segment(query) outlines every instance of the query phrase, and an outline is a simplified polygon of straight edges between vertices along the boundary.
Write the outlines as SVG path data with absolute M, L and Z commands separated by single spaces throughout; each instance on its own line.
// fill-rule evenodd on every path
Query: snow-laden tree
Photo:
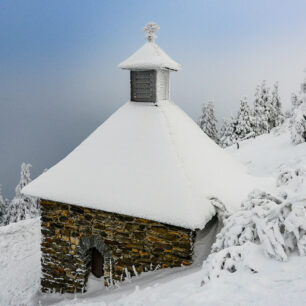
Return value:
M 292 113 L 290 133 L 291 135 L 291 140 L 293 144 L 299 144 L 305 142 L 306 142 L 306 79 L 301 85 L 301 98 L 299 98 L 292 100 Z
M 284 116 L 282 111 L 282 107 L 278 90 L 278 83 L 276 82 L 272 91 L 272 94 L 270 108 L 269 117 L 270 127 L 271 129 L 282 124 L 284 120 Z
M 260 86 L 257 86 L 255 94 L 254 109 L 254 128 L 256 135 L 259 135 L 270 132 L 270 124 L 269 120 L 271 104 L 271 100 L 269 94 L 269 89 L 266 85 L 266 81 L 263 81 Z
M 218 278 L 223 271 L 234 272 L 241 268 L 257 273 L 245 260 L 245 253 L 250 248 L 246 245 L 257 244 L 261 244 L 266 255 L 274 259 L 281 261 L 287 261 L 289 253 L 296 252 L 302 256 L 306 255 L 306 169 L 286 169 L 281 171 L 277 179 L 277 197 L 266 192 L 255 190 L 249 195 L 247 200 L 243 202 L 240 210 L 230 215 L 225 214 L 221 211 L 224 217 L 223 222 L 224 226 L 217 236 L 216 241 L 213 245 L 211 253 L 207 259 L 203 264 L 203 285 L 213 278 Z
M 222 128 L 223 131 L 220 140 L 220 146 L 224 148 L 232 145 L 237 143 L 238 137 L 236 131 L 238 122 L 236 117 L 232 116 L 230 120 L 231 121 L 226 122 L 225 120 L 223 127 Z
M 206 260 L 203 265 L 203 278 L 201 283 L 201 287 L 213 279 L 219 278 L 221 274 L 226 271 L 227 272 L 233 273 L 240 269 L 244 269 L 248 270 L 253 273 L 257 273 L 257 271 L 248 264 L 244 260 L 246 250 L 246 246 L 249 242 L 248 241 L 245 245 L 239 246 L 228 247 L 221 250 L 219 252 L 210 254 Z
M 30 170 L 31 164 L 22 163 L 21 167 L 20 180 L 18 184 L 15 189 L 15 195 L 11 202 L 9 203 L 6 216 L 6 224 L 13 222 L 15 222 L 29 218 L 31 218 L 39 215 L 39 202 L 37 198 L 32 197 L 24 195 L 21 192 L 22 188 L 26 186 L 31 181 L 30 174 Z
M 212 252 L 217 252 L 227 247 L 238 246 L 242 245 L 248 241 L 251 242 L 258 242 L 259 240 L 257 228 L 259 223 L 265 218 L 266 218 L 270 211 L 276 207 L 282 201 L 271 195 L 261 191 L 256 190 L 250 194 L 247 200 L 242 205 L 242 209 L 233 214 L 223 221 L 224 223 L 224 227 L 218 235 L 216 241 L 212 247 Z
M 223 145 L 222 141 L 225 137 L 225 134 L 228 128 L 229 123 L 228 122 L 225 118 L 223 118 L 221 127 L 219 131 L 219 143 L 221 147 L 226 147 L 224 146 Z
M 254 118 L 253 117 L 252 111 L 249 106 L 246 97 L 245 97 L 241 100 L 240 107 L 237 117 L 237 123 L 236 130 L 237 138 L 239 141 L 243 140 L 248 139 L 255 136 L 255 133 L 253 127 Z
M 0 226 L 3 225 L 4 225 L 4 220 L 6 212 L 6 203 L 2 195 L 2 187 L 0 184 Z
M 306 142 L 306 102 L 303 102 L 298 108 L 294 110 L 291 120 L 291 126 L 290 130 L 291 138 L 292 143 L 297 145 L 301 143 Z
M 303 168 L 291 169 L 293 168 L 286 168 L 281 170 L 278 176 L 276 181 L 276 185 L 279 191 L 279 193 L 283 199 L 294 198 L 297 196 L 299 196 L 303 197 L 303 192 L 306 193 L 305 186 L 306 188 L 306 170 Z
M 202 107 L 202 112 L 200 117 L 198 121 L 198 124 L 205 134 L 208 136 L 218 144 L 219 142 L 219 138 L 218 131 L 216 126 L 217 120 L 215 116 L 214 108 L 214 104 L 210 100 L 210 102 Z
M 291 114 L 293 114 L 296 109 L 301 105 L 303 101 L 302 100 L 297 94 L 293 93 L 291 95 Z
M 288 169 L 281 172 L 277 180 L 278 191 L 279 195 L 275 196 L 263 191 L 253 191 L 243 203 L 241 209 L 230 216 L 223 221 L 224 227 L 218 235 L 216 241 L 212 247 L 212 252 L 217 252 L 229 247 L 240 246 L 248 242 L 261 243 L 267 255 L 278 260 L 284 261 L 288 259 L 288 254 L 293 251 L 298 251 L 300 255 L 306 255 L 306 199 L 305 195 L 306 179 L 306 171 L 302 169 Z

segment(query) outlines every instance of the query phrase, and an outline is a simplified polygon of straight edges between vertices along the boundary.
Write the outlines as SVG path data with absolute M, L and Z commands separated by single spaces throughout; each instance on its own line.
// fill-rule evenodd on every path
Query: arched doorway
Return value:
M 109 272 L 110 266 L 112 261 L 109 247 L 105 244 L 102 238 L 96 235 L 86 236 L 81 237 L 79 245 L 77 249 L 77 253 L 80 257 L 83 262 L 84 270 L 83 274 L 84 276 L 84 287 L 86 287 L 87 281 L 90 274 L 91 273 L 99 278 L 104 277 L 105 273 Z
M 91 248 L 89 251 L 89 252 L 91 256 L 91 270 L 92 274 L 98 278 L 102 277 L 104 274 L 104 258 L 102 254 L 95 248 Z

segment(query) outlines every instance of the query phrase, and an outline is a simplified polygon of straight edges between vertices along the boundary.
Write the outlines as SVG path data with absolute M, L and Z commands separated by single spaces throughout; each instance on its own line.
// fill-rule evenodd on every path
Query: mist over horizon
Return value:
M 141 1 L 117 2 L 99 1 L 85 2 L 53 1 L 49 3 L 31 0 L 26 2 L 5 0 L 0 3 L 0 181 L 4 197 L 12 198 L 19 179 L 20 166 L 23 161 L 32 164 L 32 179 L 62 159 L 68 154 L 115 111 L 129 99 L 129 74 L 117 67 L 120 62 L 128 57 L 145 43 L 143 28 L 147 22 L 154 21 L 160 26 L 156 43 L 171 57 L 182 65 L 182 71 L 171 73 L 171 99 L 195 120 L 199 117 L 202 104 L 213 100 L 218 121 L 235 113 L 243 96 L 247 96 L 249 103 L 253 103 L 256 86 L 265 80 L 271 89 L 277 80 L 284 111 L 290 107 L 290 97 L 293 92 L 298 93 L 300 84 L 305 77 L 306 57 L 306 21 L 305 17 L 306 1 L 295 1 L 284 3 L 275 0 L 250 2 L 238 1 L 166 1 L 145 2 Z

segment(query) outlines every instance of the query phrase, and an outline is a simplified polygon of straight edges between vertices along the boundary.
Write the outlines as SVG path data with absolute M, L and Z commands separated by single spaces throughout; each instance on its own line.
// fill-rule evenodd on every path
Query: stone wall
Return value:
M 42 241 L 41 245 L 42 255 L 42 272 L 41 287 L 43 292 L 86 292 L 86 285 L 90 270 L 90 255 L 88 250 L 93 247 L 97 248 L 104 256 L 104 277 L 106 286 L 123 280 L 128 275 L 133 276 L 147 270 L 192 264 L 192 248 L 195 237 L 195 232 L 190 230 L 144 219 L 113 213 L 45 200 L 41 200 L 41 221 Z

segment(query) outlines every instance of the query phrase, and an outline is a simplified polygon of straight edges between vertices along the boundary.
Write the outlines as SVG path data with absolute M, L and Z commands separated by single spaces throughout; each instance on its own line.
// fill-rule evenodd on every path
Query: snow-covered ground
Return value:
M 242 162 L 248 169 L 251 174 L 259 176 L 271 176 L 276 177 L 281 169 L 287 167 L 291 168 L 306 167 L 306 142 L 298 145 L 293 145 L 290 141 L 290 135 L 288 126 L 289 122 L 288 119 L 283 125 L 272 130 L 270 134 L 265 134 L 258 137 L 241 142 L 239 151 L 234 145 L 226 150 L 231 152 L 233 156 Z
M 179 305 L 306 305 L 306 258 L 295 255 L 290 256 L 288 262 L 279 262 L 266 257 L 261 246 L 252 244 L 248 245 L 245 251 L 245 262 L 259 272 L 254 274 L 247 270 L 242 269 L 234 273 L 223 272 L 220 277 L 201 287 L 203 272 L 200 265 L 195 265 L 190 268 L 183 268 L 169 269 L 145 273 L 141 276 L 124 283 L 120 288 L 102 288 L 102 282 L 92 277 L 89 284 L 89 291 L 83 295 L 43 295 L 39 293 L 40 261 L 40 223 L 38 219 L 31 219 L 0 228 L 0 305 L 58 305 Z M 290 142 L 289 135 L 284 127 L 268 134 L 240 143 L 240 149 L 231 148 L 227 149 L 233 156 L 244 163 L 251 173 L 264 177 L 269 176 L 275 177 L 281 168 L 306 166 L 306 143 L 294 146 Z
M 40 220 L 37 218 L 14 223 L 0 228 L 0 305 L 34 305 L 33 300 L 39 288 L 40 268 Z

